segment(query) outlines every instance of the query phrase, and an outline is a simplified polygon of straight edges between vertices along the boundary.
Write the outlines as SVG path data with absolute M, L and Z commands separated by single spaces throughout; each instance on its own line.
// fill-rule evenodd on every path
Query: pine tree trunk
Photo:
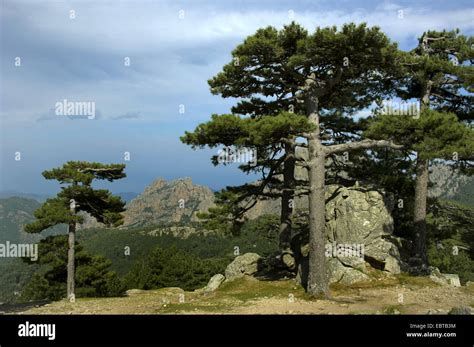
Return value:
M 428 266 L 427 255 L 427 229 L 426 223 L 427 207 L 428 184 L 429 178 L 429 173 L 428 168 L 429 164 L 428 160 L 418 158 L 416 166 L 415 198 L 414 207 L 414 217 L 415 239 L 415 247 L 417 256 L 419 257 L 423 265 Z
M 309 266 L 307 292 L 313 296 L 327 296 L 329 287 L 328 285 L 327 262 L 325 255 L 325 154 L 320 135 L 318 105 L 318 98 L 314 96 L 309 96 L 307 100 L 307 109 L 309 122 L 316 126 L 316 130 L 308 137 L 309 181 Z
M 69 222 L 68 248 L 68 252 L 67 275 L 67 297 L 70 302 L 75 302 L 75 240 L 76 222 Z M 70 199 L 70 212 L 73 217 L 76 213 L 76 203 L 74 199 Z
M 420 258 L 422 266 L 428 266 L 427 251 L 426 219 L 427 211 L 428 181 L 429 182 L 429 160 L 420 159 L 420 153 L 418 153 L 418 157 L 416 165 L 416 170 L 414 206 L 414 220 L 413 218 L 415 237 L 415 249 L 416 255 Z M 421 108 L 421 117 L 423 117 L 423 112 L 427 109 L 429 109 L 430 95 L 433 82 L 432 81 L 428 81 L 423 91 L 420 102 Z
M 73 301 L 75 298 L 75 231 L 76 227 L 75 223 L 70 223 L 69 226 L 68 249 L 67 277 L 67 294 L 68 300 Z
M 291 253 L 291 245 L 290 247 L 292 228 L 292 218 L 294 202 L 295 164 L 295 156 L 293 144 L 285 144 L 285 157 L 283 172 L 283 187 L 281 203 L 281 215 L 279 235 L 279 245 L 281 253 Z M 289 140 L 294 142 L 294 138 Z

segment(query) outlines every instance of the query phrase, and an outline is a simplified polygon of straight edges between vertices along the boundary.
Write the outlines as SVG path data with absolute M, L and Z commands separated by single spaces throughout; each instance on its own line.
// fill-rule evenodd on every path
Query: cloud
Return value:
M 154 114 L 157 121 L 162 121 L 181 103 L 197 105 L 215 103 L 216 97 L 210 94 L 206 81 L 220 70 L 223 64 L 230 61 L 230 51 L 258 28 L 269 25 L 280 27 L 290 22 L 288 10 L 294 11 L 294 19 L 312 32 L 316 26 L 342 25 L 347 22 L 366 22 L 370 25 L 379 25 L 392 39 L 401 43 L 402 48 L 410 50 L 416 43 L 416 38 L 426 29 L 450 29 L 458 27 L 464 32 L 473 32 L 472 8 L 455 7 L 451 4 L 429 8 L 429 1 L 419 5 L 404 1 L 367 4 L 363 2 L 346 2 L 347 7 L 302 1 L 301 4 L 283 1 L 259 4 L 248 1 L 238 7 L 229 2 L 219 4 L 203 1 L 196 4 L 191 3 L 123 1 L 112 6 L 107 2 L 98 3 L 60 2 L 17 2 L 3 0 L 1 17 L 3 32 L 1 46 L 3 81 L 3 104 L 1 112 L 9 121 L 28 120 L 36 120 L 37 109 L 44 109 L 62 98 L 81 100 L 95 100 L 106 114 L 120 114 L 121 110 L 141 108 L 145 114 Z M 22 68 L 15 67 L 11 63 L 16 56 L 22 56 Z M 70 9 L 75 9 L 76 19 L 69 19 Z M 184 19 L 178 19 L 181 8 L 185 11 Z M 130 58 L 130 67 L 123 64 L 126 58 Z M 24 103 L 24 95 L 28 95 L 28 103 Z
M 180 3 L 172 1 L 122 1 L 112 6 L 107 2 L 98 3 L 69 1 L 59 2 L 38 2 L 3 0 L 1 18 L 2 39 L 0 43 L 2 62 L 2 120 L 11 123 L 37 120 L 38 110 L 49 108 L 54 102 L 65 98 L 79 100 L 95 100 L 105 114 L 119 114 L 125 109 L 142 109 L 145 118 L 150 114 L 155 121 L 167 122 L 179 104 L 185 104 L 188 109 L 197 109 L 197 113 L 204 111 L 200 105 L 219 105 L 226 107 L 228 102 L 210 94 L 206 81 L 217 73 L 230 59 L 231 50 L 259 27 L 271 25 L 279 28 L 290 22 L 289 9 L 293 11 L 295 20 L 312 32 L 316 26 L 342 25 L 347 22 L 366 22 L 370 25 L 378 25 L 404 49 L 411 49 L 422 32 L 428 29 L 450 29 L 458 27 L 465 33 L 472 33 L 474 26 L 472 20 L 474 7 L 468 2 L 458 4 L 432 1 L 411 2 L 400 0 L 396 2 L 352 1 L 331 4 L 321 1 L 265 1 L 258 3 L 251 1 L 214 3 L 205 1 Z M 22 56 L 22 67 L 15 67 L 12 63 L 15 56 Z M 126 58 L 130 58 L 130 67 L 123 64 Z M 75 11 L 75 19 L 70 18 L 70 9 Z M 184 19 L 179 18 L 179 10 L 184 10 Z M 49 120 L 50 116 L 42 116 L 39 120 Z
M 397 3 L 385 2 L 376 6 L 364 6 L 364 2 L 354 2 L 359 6 L 347 9 L 334 3 L 334 7 L 321 9 L 319 4 L 300 6 L 296 3 L 286 2 L 275 10 L 270 5 L 262 6 L 248 2 L 239 9 L 230 5 L 217 5 L 204 1 L 197 3 L 178 4 L 171 2 L 130 2 L 119 2 L 112 7 L 108 2 L 99 3 L 47 2 L 18 5 L 6 0 L 6 7 L 10 9 L 5 16 L 18 22 L 18 26 L 25 26 L 26 32 L 34 30 L 40 34 L 43 41 L 78 51 L 82 50 L 91 53 L 104 52 L 135 55 L 162 49 L 171 50 L 192 45 L 196 46 L 226 39 L 240 39 L 252 33 L 259 27 L 270 25 L 279 27 L 291 21 L 288 10 L 294 11 L 294 19 L 312 30 L 317 26 L 338 25 L 351 21 L 360 22 L 364 21 L 382 26 L 391 37 L 420 35 L 422 31 L 428 29 L 460 27 L 461 29 L 472 28 L 472 8 L 447 9 L 442 7 L 434 8 L 432 3 L 422 6 L 401 1 Z M 73 8 L 76 12 L 76 19 L 70 19 L 68 13 Z M 398 10 L 404 10 L 404 19 L 400 20 Z M 180 10 L 185 11 L 183 20 L 178 18 Z M 28 16 L 35 12 L 36 16 Z
M 55 116 L 55 111 L 54 109 L 50 109 L 47 113 L 43 113 L 40 117 L 38 117 L 36 121 L 39 122 L 56 120 L 60 118 L 56 115 Z
M 115 120 L 132 119 L 136 119 L 140 118 L 140 113 L 138 112 L 128 112 L 124 114 L 117 116 L 111 118 Z

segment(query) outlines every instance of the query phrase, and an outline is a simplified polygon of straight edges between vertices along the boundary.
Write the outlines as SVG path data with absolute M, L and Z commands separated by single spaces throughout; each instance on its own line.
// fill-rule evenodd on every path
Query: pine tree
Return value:
M 413 53 L 415 54 L 413 69 L 414 75 L 409 90 L 413 96 L 420 99 L 422 112 L 430 107 L 451 110 L 459 110 L 460 105 L 470 104 L 473 96 L 462 96 L 460 92 L 463 87 L 472 88 L 473 71 L 471 66 L 465 66 L 464 62 L 470 62 L 474 56 L 472 49 L 472 40 L 460 35 L 458 31 L 445 32 L 436 32 L 430 31 L 423 34 L 417 48 Z M 416 168 L 414 224 L 417 243 L 417 252 L 423 265 L 427 265 L 426 223 L 427 197 L 429 178 L 429 159 L 434 157 L 422 152 L 418 152 Z M 469 154 L 465 153 L 464 155 L 472 155 L 473 151 Z
M 459 34 L 459 30 L 438 32 L 434 31 L 425 32 L 419 40 L 418 47 L 406 54 L 402 62 L 406 72 L 398 91 L 399 96 L 408 101 L 414 99 L 420 102 L 420 119 L 404 115 L 385 115 L 378 117 L 367 134 L 368 136 L 383 137 L 388 135 L 397 141 L 405 143 L 407 147 L 413 150 L 416 157 L 413 219 L 415 247 L 415 252 L 423 267 L 427 267 L 427 231 L 426 223 L 430 160 L 438 158 L 463 168 L 471 166 L 474 155 L 472 132 L 467 123 L 474 120 L 472 108 L 474 71 L 471 64 L 474 54 L 472 49 L 473 39 Z
M 334 154 L 370 148 L 389 147 L 397 149 L 402 147 L 385 140 L 355 139 L 345 143 L 333 144 L 327 142 L 326 134 L 331 131 L 330 124 L 325 123 L 324 114 L 332 110 L 342 110 L 349 116 L 358 110 L 364 109 L 391 91 L 393 87 L 393 76 L 399 74 L 398 63 L 399 54 L 397 47 L 377 27 L 369 28 L 364 25 L 346 24 L 338 31 L 336 27 L 326 28 L 318 28 L 299 49 L 293 61 L 295 67 L 304 79 L 301 96 L 305 103 L 307 116 L 311 124 L 315 127 L 314 131 L 304 134 L 308 142 L 309 202 L 309 238 L 310 242 L 308 283 L 307 290 L 312 296 L 328 294 L 327 260 L 324 253 L 325 233 L 325 200 L 326 158 Z
M 308 130 L 297 129 L 298 133 L 285 139 L 295 139 L 290 148 L 284 148 L 287 154 L 297 160 L 292 150 L 300 145 L 308 148 L 309 158 L 301 164 L 309 170 L 310 249 L 308 291 L 313 295 L 328 294 L 328 283 L 326 261 L 324 250 L 326 158 L 342 152 L 377 147 L 401 148 L 389 141 L 382 140 L 378 141 L 349 136 L 345 137 L 345 141 L 334 141 L 338 131 L 343 129 L 351 115 L 356 111 L 367 107 L 394 88 L 394 75 L 399 73 L 398 65 L 399 51 L 378 28 L 368 28 L 364 25 L 347 24 L 339 31 L 335 28 L 318 28 L 314 34 L 300 36 L 293 49 L 285 51 L 283 56 L 272 38 L 279 37 L 275 29 L 267 28 L 257 32 L 259 40 L 252 36 L 233 52 L 238 58 L 241 47 L 256 47 L 245 59 L 239 59 L 245 63 L 241 69 L 228 65 L 211 83 L 219 84 L 215 91 L 225 96 L 247 96 L 252 102 L 243 101 L 239 106 L 244 110 L 252 105 L 251 109 L 258 109 L 259 114 L 268 114 L 267 107 L 257 108 L 265 103 L 261 100 L 250 96 L 260 93 L 265 97 L 276 97 L 276 101 L 271 105 L 278 109 L 280 100 L 286 100 L 298 106 L 293 118 L 300 114 L 306 117 L 307 121 L 304 125 Z M 298 137 L 305 137 L 308 143 L 295 143 Z M 338 116 L 337 111 L 346 113 L 342 116 Z M 232 136 L 227 137 L 228 131 L 224 135 L 233 142 Z M 205 139 L 202 143 L 210 143 L 209 139 Z M 285 214 L 282 210 L 282 222 Z
M 108 165 L 94 162 L 70 161 L 60 167 L 41 173 L 48 180 L 55 179 L 62 185 L 61 190 L 55 198 L 48 199 L 34 214 L 37 220 L 25 226 L 25 232 L 38 233 L 59 224 L 68 224 L 68 230 L 67 292 L 67 298 L 73 302 L 75 298 L 75 233 L 77 223 L 82 223 L 84 219 L 78 212 L 85 212 L 95 217 L 97 221 L 108 226 L 117 226 L 123 223 L 122 213 L 125 205 L 121 198 L 114 196 L 107 190 L 93 188 L 91 183 L 95 180 L 105 180 L 112 181 L 126 177 L 124 164 L 112 164 Z

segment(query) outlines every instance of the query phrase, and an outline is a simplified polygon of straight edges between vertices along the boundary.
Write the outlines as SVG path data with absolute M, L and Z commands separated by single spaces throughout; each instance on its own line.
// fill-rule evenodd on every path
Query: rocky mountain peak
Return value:
M 197 215 L 198 212 L 204 212 L 214 204 L 214 193 L 207 187 L 193 184 L 192 179 L 188 177 L 169 181 L 160 178 L 154 181 L 138 196 L 127 205 L 124 215 L 124 226 L 133 226 L 157 224 L 180 223 L 184 223 L 198 220 Z

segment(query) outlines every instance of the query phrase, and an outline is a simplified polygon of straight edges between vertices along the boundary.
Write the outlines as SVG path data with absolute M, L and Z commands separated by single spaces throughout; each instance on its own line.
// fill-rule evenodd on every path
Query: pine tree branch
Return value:
M 425 36 L 425 39 L 428 41 L 437 41 L 447 39 L 447 37 L 446 36 L 436 37 L 437 38 Z
M 78 169 L 79 172 L 106 172 L 108 171 L 112 173 L 112 172 L 119 171 L 119 172 L 122 171 L 122 168 L 90 168 L 90 167 L 88 168 Z
M 352 150 L 363 149 L 367 149 L 381 147 L 386 147 L 394 149 L 400 149 L 405 148 L 401 145 L 397 145 L 391 141 L 383 140 L 376 140 L 366 139 L 361 141 L 335 145 L 325 147 L 325 151 L 326 155 L 331 154 L 339 153 Z
M 462 84 L 465 82 L 460 79 L 458 79 L 446 78 L 445 80 L 441 81 L 441 84 L 452 84 L 450 85 L 457 84 Z

